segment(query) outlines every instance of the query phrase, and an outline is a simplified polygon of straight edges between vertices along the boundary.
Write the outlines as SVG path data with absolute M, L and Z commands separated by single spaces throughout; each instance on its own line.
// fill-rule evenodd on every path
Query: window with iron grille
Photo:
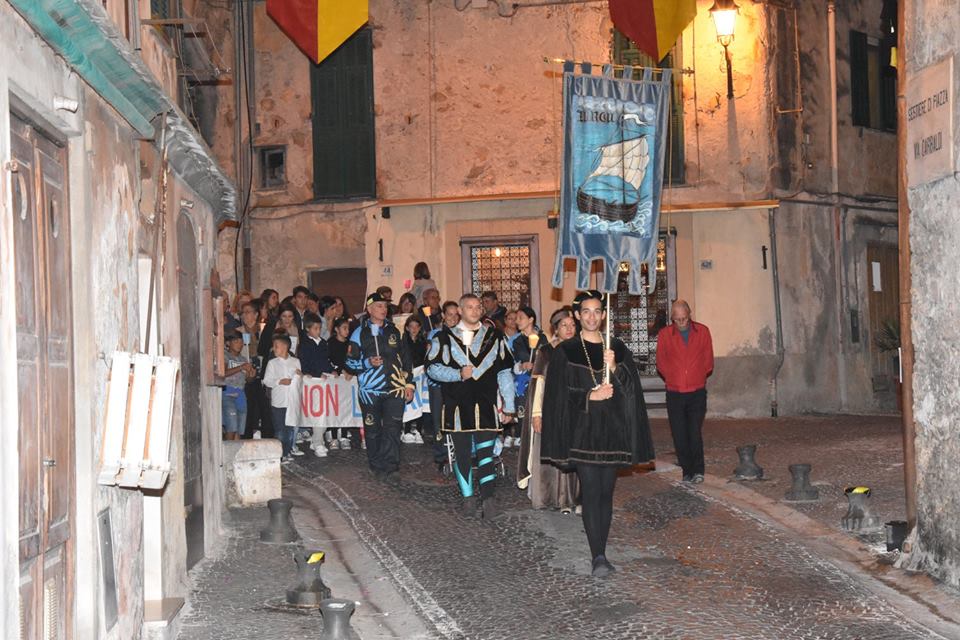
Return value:
M 638 67 L 656 67 L 673 69 L 667 144 L 667 156 L 665 160 L 663 181 L 666 185 L 685 183 L 684 128 L 682 92 L 682 75 L 680 67 L 680 46 L 678 42 L 661 61 L 654 60 L 651 56 L 639 50 L 635 44 L 625 35 L 614 28 L 613 35 L 611 57 L 614 64 Z
M 522 306 L 538 307 L 538 283 L 531 280 L 531 265 L 536 263 L 535 244 L 529 241 L 496 243 L 493 239 L 481 242 L 465 242 L 463 246 L 465 289 L 479 295 L 487 291 L 496 292 L 500 304 L 510 310 L 514 310 Z
M 372 198 L 376 196 L 374 108 L 373 97 L 372 36 L 368 27 L 359 31 L 319 64 L 311 64 L 311 82 L 314 167 L 314 196 L 318 199 L 341 199 Z
M 659 236 L 655 271 L 656 287 L 653 293 L 648 295 L 631 295 L 628 290 L 629 272 L 627 263 L 622 264 L 619 276 L 617 293 L 613 297 L 611 304 L 611 322 L 613 334 L 622 340 L 634 355 L 642 375 L 656 375 L 656 346 L 657 334 L 669 321 L 670 300 L 668 276 L 667 237 L 665 233 Z M 648 266 L 643 264 L 641 273 L 643 282 L 647 283 L 650 276 Z

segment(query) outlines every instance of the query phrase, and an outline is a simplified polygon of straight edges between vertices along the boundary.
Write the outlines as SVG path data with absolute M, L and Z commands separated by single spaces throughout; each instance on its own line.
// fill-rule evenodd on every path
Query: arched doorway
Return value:
M 199 281 L 196 238 L 192 222 L 186 213 L 180 212 L 177 223 L 178 257 L 177 261 L 180 337 L 181 382 L 182 386 L 183 464 L 185 523 L 187 549 L 187 568 L 194 566 L 204 555 L 204 514 L 202 460 L 201 372 L 202 362 L 199 328 L 201 321 L 198 299 Z

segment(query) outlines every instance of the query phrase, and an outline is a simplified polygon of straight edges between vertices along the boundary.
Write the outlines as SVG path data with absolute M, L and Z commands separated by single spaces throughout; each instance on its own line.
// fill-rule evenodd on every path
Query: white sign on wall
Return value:
M 909 76 L 906 89 L 907 163 L 908 186 L 912 188 L 953 174 L 955 170 L 953 126 L 953 104 L 955 97 L 953 89 L 953 56 Z

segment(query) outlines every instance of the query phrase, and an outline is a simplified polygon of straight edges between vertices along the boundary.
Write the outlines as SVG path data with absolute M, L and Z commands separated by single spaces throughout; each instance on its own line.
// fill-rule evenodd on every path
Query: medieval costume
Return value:
M 519 456 L 518 485 L 521 489 L 526 489 L 534 509 L 552 508 L 567 512 L 571 511 L 575 508 L 579 485 L 576 474 L 571 470 L 562 470 L 558 466 L 547 463 L 541 464 L 541 433 L 536 433 L 532 427 L 532 420 L 537 417 L 542 418 L 545 387 L 545 379 L 551 357 L 557 343 L 538 345 L 531 376 L 531 380 L 527 389 L 525 415 Z
M 649 461 L 655 457 L 640 379 L 632 354 L 619 339 L 613 338 L 610 345 L 616 365 L 610 377 L 614 395 L 606 400 L 590 400 L 591 392 L 601 384 L 604 374 L 604 347 L 602 343 L 586 341 L 582 333 L 559 344 L 552 353 L 546 377 L 542 421 L 541 458 L 565 468 L 574 467 L 580 480 L 583 521 L 593 560 L 594 576 L 604 576 L 614 569 L 605 556 L 613 508 L 612 501 L 618 468 Z M 589 292 L 588 297 L 601 300 L 600 292 Z
M 461 321 L 457 326 L 438 331 L 432 339 L 427 358 L 427 372 L 429 377 L 441 383 L 442 401 L 440 425 L 443 433 L 451 435 L 456 461 L 453 470 L 465 500 L 464 509 L 468 512 L 475 512 L 477 505 L 473 486 L 472 461 L 475 454 L 477 459 L 477 479 L 485 517 L 491 517 L 500 511 L 493 499 L 493 482 L 496 478 L 493 452 L 496 439 L 501 427 L 497 414 L 498 395 L 502 398 L 504 413 L 514 413 L 515 393 L 512 370 L 513 360 L 501 332 L 482 323 L 472 330 Z M 464 381 L 461 376 L 462 367 L 473 366 L 472 375 Z

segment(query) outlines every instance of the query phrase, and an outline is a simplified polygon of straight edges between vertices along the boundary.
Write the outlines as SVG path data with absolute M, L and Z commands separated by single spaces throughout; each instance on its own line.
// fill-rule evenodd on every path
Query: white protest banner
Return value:
M 362 426 L 362 415 L 358 398 L 358 386 L 356 378 L 347 379 L 343 376 L 316 377 L 304 376 L 297 376 L 292 383 L 297 387 L 296 395 L 300 401 L 287 407 L 287 424 L 303 427 L 327 429 L 340 428 L 358 428 Z M 414 396 L 411 402 L 406 404 L 403 418 L 404 422 L 421 417 L 423 413 L 430 411 L 427 379 L 422 366 L 414 369 Z
M 415 386 L 413 399 L 405 405 L 403 422 L 408 422 L 420 418 L 423 413 L 429 413 L 430 409 L 428 380 L 423 367 L 419 366 L 413 370 L 413 382 Z

